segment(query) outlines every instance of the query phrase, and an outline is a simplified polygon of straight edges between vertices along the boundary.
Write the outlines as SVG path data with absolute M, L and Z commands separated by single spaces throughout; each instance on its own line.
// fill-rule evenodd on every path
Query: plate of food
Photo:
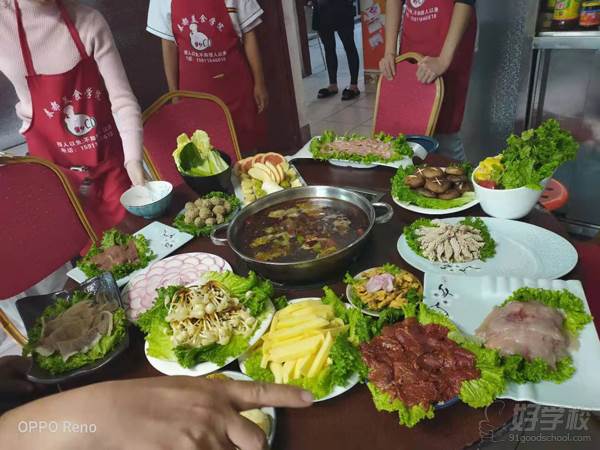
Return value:
M 289 164 L 285 157 L 277 153 L 269 152 L 271 153 L 261 153 L 241 160 L 237 162 L 233 170 L 232 177 L 232 182 L 236 196 L 242 201 L 243 205 L 247 205 L 258 199 L 274 192 L 277 192 L 288 188 L 306 186 L 306 182 L 302 178 L 294 166 Z
M 472 278 L 441 274 L 427 273 L 425 277 L 425 302 L 454 321 L 461 330 L 476 337 L 487 347 L 499 352 L 506 379 L 509 383 L 501 397 L 560 407 L 593 410 L 600 410 L 600 388 L 597 382 L 597 375 L 600 370 L 600 344 L 581 282 L 574 280 L 552 280 L 489 276 Z
M 275 313 L 270 327 L 261 340 L 244 355 L 240 359 L 240 369 L 255 381 L 295 385 L 311 391 L 317 401 L 324 401 L 339 396 L 357 384 L 364 373 L 364 367 L 361 362 L 358 347 L 361 341 L 359 336 L 362 331 L 363 315 L 356 309 L 342 302 L 332 290 L 325 286 L 323 298 L 302 298 L 289 301 Z
M 433 418 L 436 411 L 457 402 L 456 397 L 473 408 L 482 408 L 491 404 L 505 389 L 505 381 L 497 352 L 483 347 L 480 343 L 466 338 L 450 319 L 422 304 L 406 304 L 403 308 L 404 320 L 385 325 L 379 329 L 369 341 L 360 346 L 362 357 L 368 368 L 368 387 L 371 392 L 374 404 L 378 411 L 392 412 L 398 414 L 400 424 L 412 428 L 422 420 Z
M 145 271 L 133 276 L 123 290 L 121 296 L 129 321 L 136 321 L 139 315 L 152 307 L 156 298 L 156 290 L 162 287 L 180 285 L 184 286 L 197 281 L 207 272 L 219 272 L 232 271 L 230 264 L 224 259 L 217 255 L 201 252 L 196 252 L 176 255 L 155 262 Z
M 421 282 L 411 273 L 392 264 L 385 264 L 381 266 L 365 270 L 353 276 L 347 273 L 343 280 L 347 284 L 346 296 L 350 303 L 367 315 L 378 317 L 384 311 L 389 308 L 400 309 L 408 302 L 416 302 L 421 299 L 422 291 Z
M 346 167 L 367 169 L 381 165 L 396 167 L 412 165 L 412 157 L 416 155 L 423 159 L 428 155 L 425 149 L 420 146 L 411 146 L 404 135 L 395 136 L 379 133 L 371 137 L 354 134 L 337 135 L 334 131 L 326 131 L 321 135 L 312 139 L 309 146 L 310 153 L 314 159 L 329 161 L 331 164 Z
M 272 446 L 275 434 L 276 426 L 276 411 L 274 407 L 263 407 L 259 408 L 240 412 L 241 415 L 256 424 L 265 433 L 269 447 Z M 234 371 L 222 371 L 205 376 L 209 379 L 227 379 L 239 381 L 252 381 L 252 379 L 242 373 Z
M 97 276 L 104 272 L 109 272 L 113 274 L 119 287 L 125 285 L 129 280 L 131 276 L 143 270 L 152 262 L 163 258 L 182 246 L 193 238 L 194 236 L 158 222 L 153 222 L 133 234 L 123 233 L 115 229 L 105 231 L 100 242 L 92 246 L 84 256 L 78 262 L 76 267 L 68 272 L 67 276 L 80 283 L 92 277 Z
M 428 215 L 438 215 L 456 213 L 470 208 L 478 203 L 475 195 L 473 186 L 470 180 L 470 169 L 467 165 L 459 166 L 436 167 L 432 166 L 416 166 L 400 167 L 392 179 L 391 191 L 394 202 L 403 208 L 418 213 Z
M 201 376 L 218 370 L 237 358 L 258 341 L 267 330 L 274 312 L 274 308 L 271 302 L 273 287 L 269 281 L 260 279 L 252 271 L 246 278 L 230 272 L 208 272 L 193 286 L 169 286 L 158 289 L 156 301 L 152 307 L 138 317 L 136 324 L 145 335 L 145 354 L 151 365 L 160 372 L 167 375 Z
M 570 272 L 576 265 L 578 258 L 577 251 L 566 239 L 546 229 L 523 222 L 493 218 L 459 217 L 440 219 L 419 219 L 406 227 L 397 244 L 399 253 L 407 263 L 424 272 L 480 276 L 486 275 L 519 276 L 526 273 L 532 278 L 558 278 Z
M 127 348 L 129 341 L 125 312 L 121 305 L 118 288 L 111 274 L 105 273 L 84 283 L 76 290 L 23 298 L 16 301 L 16 306 L 27 330 L 28 342 L 23 350 L 24 354 L 32 356 L 32 366 L 27 376 L 32 382 L 48 384 L 60 383 L 70 379 L 91 373 L 106 365 Z
M 208 236 L 213 229 L 217 226 L 229 222 L 239 209 L 241 204 L 239 199 L 234 195 L 229 195 L 223 192 L 215 191 L 190 202 L 186 203 L 184 208 L 174 219 L 173 226 L 179 230 L 197 236 Z

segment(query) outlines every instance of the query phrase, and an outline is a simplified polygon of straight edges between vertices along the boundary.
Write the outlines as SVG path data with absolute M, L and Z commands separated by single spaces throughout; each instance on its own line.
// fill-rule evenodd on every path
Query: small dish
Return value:
M 163 215 L 171 203 L 173 186 L 168 181 L 150 181 L 143 185 L 133 186 L 121 195 L 120 201 L 127 211 L 134 215 L 149 219 L 157 218 Z
M 231 192 L 231 183 L 232 161 L 230 156 L 219 150 L 220 157 L 227 163 L 228 168 L 217 174 L 203 177 L 187 175 L 180 173 L 181 176 L 189 187 L 201 196 L 214 191 L 218 191 Z
M 92 373 L 104 366 L 114 359 L 129 346 L 129 336 L 127 331 L 125 337 L 109 354 L 103 358 L 91 364 L 60 375 L 54 375 L 41 367 L 33 359 L 31 367 L 27 377 L 32 382 L 44 384 L 57 384 Z M 52 305 L 60 298 L 70 299 L 74 291 L 60 291 L 54 293 L 22 298 L 16 301 L 16 307 L 24 323 L 27 332 L 33 328 L 37 320 L 48 306 Z M 75 290 L 85 292 L 94 295 L 101 294 L 109 301 L 117 304 L 122 307 L 119 291 L 113 276 L 108 272 L 85 282 Z

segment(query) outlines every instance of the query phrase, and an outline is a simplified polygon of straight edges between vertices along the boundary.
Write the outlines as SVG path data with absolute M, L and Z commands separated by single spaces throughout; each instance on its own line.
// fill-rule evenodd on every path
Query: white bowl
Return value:
M 544 179 L 541 183 L 543 188 L 539 190 L 523 187 L 512 189 L 492 189 L 484 187 L 478 184 L 472 174 L 472 181 L 476 196 L 484 212 L 493 217 L 505 219 L 518 219 L 527 215 L 533 208 L 538 201 L 550 178 Z
M 149 181 L 143 186 L 133 186 L 122 194 L 120 198 L 121 204 L 132 214 L 149 219 L 153 219 L 161 216 L 166 210 L 170 204 L 173 187 L 171 183 L 164 181 Z

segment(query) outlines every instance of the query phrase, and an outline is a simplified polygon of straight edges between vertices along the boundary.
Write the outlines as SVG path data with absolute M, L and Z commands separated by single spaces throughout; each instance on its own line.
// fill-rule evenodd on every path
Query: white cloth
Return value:
M 247 33 L 262 23 L 261 17 L 264 12 L 256 0 L 223 0 L 229 12 L 234 28 L 241 40 L 244 33 Z M 150 0 L 146 30 L 150 33 L 155 35 L 163 39 L 174 41 L 171 16 L 171 0 Z

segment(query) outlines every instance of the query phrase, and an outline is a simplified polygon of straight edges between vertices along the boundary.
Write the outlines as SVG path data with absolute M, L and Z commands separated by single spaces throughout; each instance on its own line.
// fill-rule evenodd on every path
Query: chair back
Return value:
M 430 136 L 434 133 L 444 94 L 444 85 L 441 77 L 430 84 L 424 84 L 418 81 L 416 75 L 417 63 L 423 59 L 421 55 L 411 52 L 399 56 L 396 60 L 396 76 L 390 81 L 385 76 L 380 76 L 377 89 L 373 129 L 374 133 L 384 132 L 393 135 L 404 134 L 423 135 Z
M 0 299 L 10 298 L 30 288 L 78 255 L 90 242 L 96 242 L 97 238 L 68 180 L 58 167 L 51 163 L 40 159 L 28 157 L 0 157 L 0 222 L 2 231 L 0 236 Z M 14 339 L 21 343 L 23 338 L 0 310 L 0 323 Z
M 175 186 L 185 183 L 177 170 L 172 154 L 176 147 L 176 139 L 180 134 L 185 133 L 191 136 L 195 130 L 205 130 L 209 136 L 213 147 L 222 151 L 230 156 L 233 163 L 241 159 L 237 137 L 231 114 L 224 102 L 217 97 L 209 94 L 186 91 L 173 91 L 162 96 L 157 100 L 143 113 L 144 139 L 144 159 L 153 175 L 156 179 L 169 181 Z M 179 98 L 175 104 L 170 101 L 174 98 Z

